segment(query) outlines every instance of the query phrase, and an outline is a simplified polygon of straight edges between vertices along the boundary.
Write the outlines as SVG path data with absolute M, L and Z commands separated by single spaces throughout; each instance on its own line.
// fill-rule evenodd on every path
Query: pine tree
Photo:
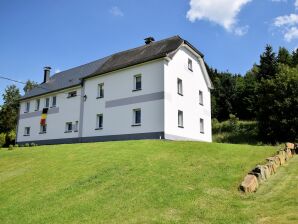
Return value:
M 298 48 L 292 52 L 292 67 L 297 67 L 298 65 Z
M 273 78 L 276 74 L 277 70 L 277 59 L 275 53 L 274 51 L 273 53 L 273 49 L 271 45 L 267 45 L 265 49 L 265 51 L 260 57 L 260 65 L 258 66 L 259 68 L 259 72 L 257 76 L 258 80 L 261 80 L 262 78 L 267 79 Z
M 286 65 L 291 66 L 292 62 L 292 57 L 288 50 L 284 47 L 280 47 L 279 50 L 277 58 L 277 62 L 281 64 L 285 64 Z

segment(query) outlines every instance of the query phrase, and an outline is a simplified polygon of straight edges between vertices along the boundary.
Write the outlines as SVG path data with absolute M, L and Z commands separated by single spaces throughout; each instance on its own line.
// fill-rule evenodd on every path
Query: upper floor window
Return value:
M 177 81 L 177 92 L 179 95 L 183 95 L 183 91 L 182 80 L 178 78 Z
M 200 119 L 200 133 L 204 134 L 204 119 Z
M 178 127 L 183 128 L 184 127 L 183 124 L 183 111 L 178 110 Z
M 68 133 L 68 132 L 72 132 L 73 127 L 72 122 L 66 122 L 65 128 L 65 132 Z
M 133 126 L 137 126 L 141 125 L 141 109 L 134 109 L 133 112 Z
M 30 110 L 30 102 L 26 102 L 25 113 L 28 113 Z
M 68 97 L 66 98 L 76 97 L 77 95 L 77 91 L 73 91 L 68 93 Z
M 201 91 L 199 91 L 199 104 L 202 105 L 203 105 L 204 101 L 203 103 L 203 92 Z
M 104 83 L 100 83 L 99 85 L 98 83 L 98 91 L 97 98 L 103 98 L 104 96 Z
M 35 111 L 39 111 L 40 107 L 40 99 L 37 99 L 35 103 Z
M 52 98 L 52 107 L 56 107 L 57 102 L 57 98 L 58 97 L 54 96 Z
M 24 136 L 29 136 L 30 134 L 30 127 L 25 127 L 24 132 Z
M 47 132 L 47 125 L 40 125 L 40 134 L 43 134 Z
M 97 122 L 96 129 L 102 129 L 103 127 L 103 114 L 97 114 Z
M 134 78 L 134 91 L 141 90 L 142 88 L 142 76 L 140 75 L 135 75 Z
M 48 108 L 49 108 L 50 102 L 50 98 L 46 98 L 45 101 L 45 107 Z
M 188 59 L 188 68 L 190 71 L 194 71 L 193 70 L 192 60 L 190 59 Z

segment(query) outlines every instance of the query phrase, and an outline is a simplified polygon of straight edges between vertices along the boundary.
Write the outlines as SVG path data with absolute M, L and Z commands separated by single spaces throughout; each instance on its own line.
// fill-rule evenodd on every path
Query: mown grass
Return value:
M 21 148 L 10 151 L 4 150 L 0 151 L 0 223 L 255 223 L 261 221 L 281 219 L 289 223 L 293 220 L 297 221 L 297 217 L 293 211 L 297 210 L 297 201 L 291 200 L 291 194 L 298 196 L 295 190 L 290 191 L 286 201 L 273 192 L 275 185 L 264 184 L 257 194 L 245 195 L 237 190 L 239 184 L 248 170 L 275 152 L 276 148 L 269 146 L 258 146 L 189 142 L 151 141 L 135 141 L 96 143 L 52 146 L 41 146 L 29 148 Z M 297 164 L 293 163 L 283 170 L 284 174 L 291 170 L 294 178 L 289 180 L 278 192 L 292 188 L 297 182 Z M 278 183 L 285 175 L 277 175 L 271 183 Z

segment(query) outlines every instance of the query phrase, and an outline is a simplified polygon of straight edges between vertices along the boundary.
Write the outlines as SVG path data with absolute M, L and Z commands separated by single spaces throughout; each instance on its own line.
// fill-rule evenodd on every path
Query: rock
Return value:
M 274 161 L 270 161 L 264 166 L 267 166 L 270 173 L 270 175 L 272 175 L 276 173 L 277 167 L 276 163 Z
M 276 167 L 279 167 L 280 165 L 280 159 L 278 157 L 274 156 L 275 157 L 270 157 L 266 159 L 267 161 L 275 163 Z
M 240 186 L 240 188 L 243 192 L 247 193 L 251 192 L 255 192 L 257 189 L 259 185 L 258 186 L 258 181 L 255 175 L 248 174 L 244 179 Z
M 285 157 L 285 152 L 284 151 L 280 151 L 278 155 L 276 156 L 278 157 L 280 161 L 280 165 L 284 165 L 286 160 Z
M 264 181 L 270 176 L 270 172 L 268 167 L 265 165 L 259 165 L 255 167 L 250 174 L 252 174 L 256 176 L 259 182 L 263 182 Z
M 286 148 L 291 150 L 295 149 L 295 144 L 291 143 L 287 142 L 289 143 L 286 143 Z

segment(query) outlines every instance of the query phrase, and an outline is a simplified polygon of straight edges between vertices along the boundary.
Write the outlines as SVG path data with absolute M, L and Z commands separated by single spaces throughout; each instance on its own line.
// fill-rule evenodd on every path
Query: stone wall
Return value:
M 240 190 L 246 193 L 253 192 L 255 192 L 258 188 L 261 183 L 268 180 L 272 175 L 276 173 L 278 168 L 283 165 L 287 162 L 296 154 L 298 154 L 298 145 L 296 144 L 290 143 L 286 143 L 284 148 L 279 150 L 275 156 L 270 157 L 266 159 L 266 164 L 262 165 L 258 165 L 248 173 L 245 177 L 243 181 L 240 185 Z

